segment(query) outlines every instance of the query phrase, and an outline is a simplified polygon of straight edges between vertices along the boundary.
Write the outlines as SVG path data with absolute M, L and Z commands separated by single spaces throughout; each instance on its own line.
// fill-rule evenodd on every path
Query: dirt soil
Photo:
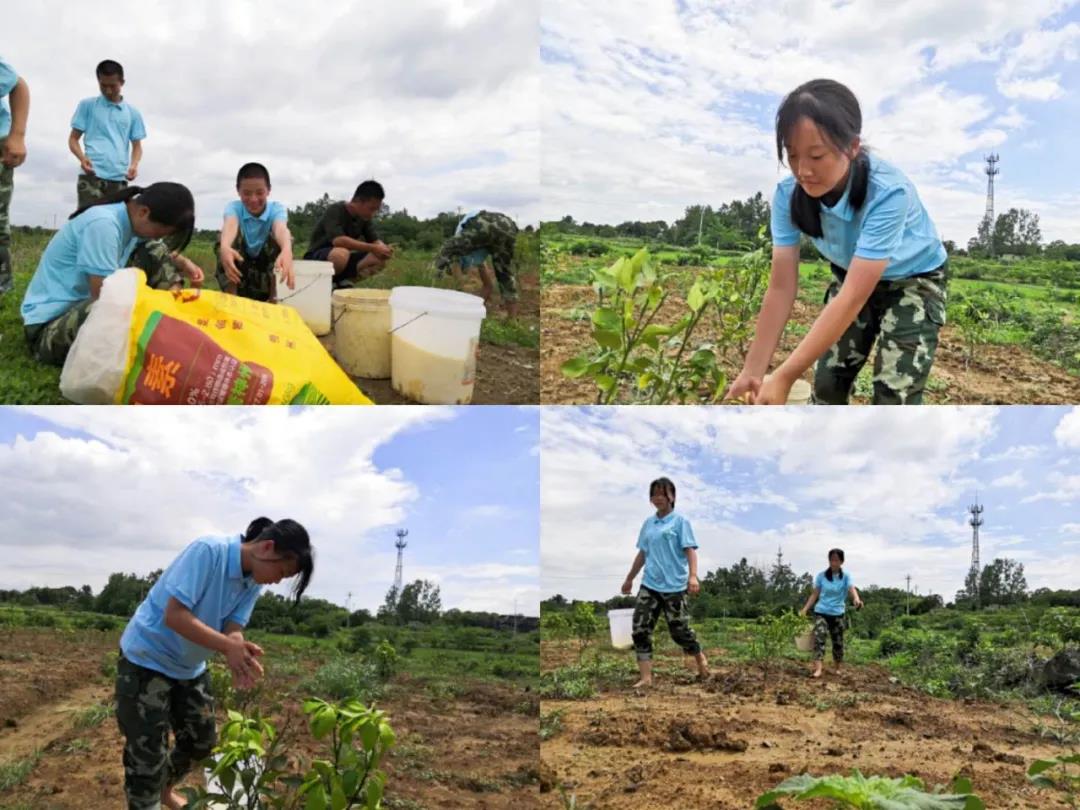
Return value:
M 939 382 L 934 391 L 927 390 L 925 404 L 1072 404 L 1080 401 L 1080 379 L 1018 346 L 984 346 L 979 351 L 979 358 L 966 368 L 964 344 L 958 332 L 949 325 L 942 330 L 931 377 Z M 564 313 L 583 310 L 595 303 L 595 294 L 589 286 L 547 285 L 541 291 L 541 339 L 544 351 L 541 361 L 541 402 L 548 404 L 593 404 L 597 388 L 589 381 L 565 379 L 560 372 L 561 364 L 589 348 L 591 342 L 591 322 L 587 319 L 569 320 Z M 791 321 L 808 328 L 821 308 L 797 300 Z M 777 354 L 781 358 L 797 345 L 798 339 L 788 333 L 782 341 Z M 680 311 L 681 300 L 671 295 L 671 312 Z M 699 336 L 706 339 L 709 324 L 706 318 Z M 865 404 L 866 400 L 855 397 L 852 402 Z M 729 377 L 737 372 L 738 368 L 729 368 Z M 812 371 L 803 376 L 811 382 Z
M 988 808 L 1053 808 L 1069 806 L 1051 792 L 1035 790 L 1026 780 L 1026 769 L 1033 759 L 1058 753 L 1051 742 L 1041 740 L 1031 731 L 1032 719 L 1024 709 L 977 702 L 937 700 L 899 684 L 880 666 L 850 666 L 840 673 L 830 670 L 816 682 L 796 662 L 787 662 L 766 682 L 759 668 L 743 665 L 717 667 L 710 681 L 698 684 L 689 674 L 659 678 L 652 690 L 612 689 L 581 701 L 543 700 L 542 714 L 562 710 L 562 730 L 541 744 L 541 792 L 544 807 L 563 807 L 558 786 L 575 795 L 579 806 L 607 810 L 659 807 L 745 809 L 762 793 L 793 775 L 860 772 L 893 777 L 915 774 L 929 786 L 949 783 L 958 772 L 969 776 Z M 828 808 L 828 801 L 784 803 L 784 807 Z
M 538 404 L 540 394 L 539 383 L 540 349 L 513 345 L 501 346 L 482 341 L 478 348 L 476 380 L 471 404 Z M 519 275 L 519 320 L 536 330 L 540 321 L 538 274 Z M 415 404 L 394 390 L 390 380 L 353 378 L 363 393 L 378 404 Z M 487 318 L 504 319 L 506 315 L 497 299 L 488 311 Z M 480 293 L 480 283 L 474 276 L 470 276 L 464 291 L 476 295 Z M 333 333 L 319 340 L 333 354 Z
M 75 729 L 74 714 L 97 703 L 112 701 L 113 684 L 99 673 L 103 657 L 117 647 L 117 633 L 65 633 L 37 630 L 0 630 L 0 765 L 41 752 L 40 759 L 23 783 L 0 793 L 0 808 L 31 808 L 35 810 L 118 809 L 126 806 L 123 792 L 122 741 L 113 715 L 94 727 Z M 405 675 L 398 677 L 378 705 L 387 714 L 399 742 L 386 761 L 388 806 L 412 810 L 453 808 L 492 810 L 538 808 L 538 702 L 534 693 L 508 685 L 464 683 L 458 696 L 439 700 Z M 277 678 L 270 659 L 265 692 L 271 719 L 290 742 L 285 752 L 293 763 L 325 753 L 309 736 L 295 684 L 308 673 Z M 219 727 L 224 717 L 219 707 Z

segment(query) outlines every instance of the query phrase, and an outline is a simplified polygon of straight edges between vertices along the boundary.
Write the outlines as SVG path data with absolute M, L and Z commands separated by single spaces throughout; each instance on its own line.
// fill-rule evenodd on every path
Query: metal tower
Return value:
M 979 604 L 979 575 L 980 571 L 979 550 L 979 528 L 983 523 L 982 514 L 985 508 L 979 504 L 976 494 L 976 501 L 968 510 L 972 516 L 969 522 L 973 529 L 971 570 L 973 591 L 970 595 L 974 598 L 977 607 Z
M 408 534 L 408 529 L 399 529 L 396 533 L 397 539 L 395 543 L 397 550 L 397 559 L 395 572 L 394 587 L 397 594 L 400 597 L 402 587 L 403 567 L 403 552 L 407 545 L 405 538 Z
M 987 194 L 984 221 L 986 225 L 987 241 L 986 247 L 992 256 L 993 252 L 994 206 L 994 179 L 1000 170 L 996 167 L 1000 157 L 995 153 L 985 157 L 987 165 L 984 171 L 988 177 Z

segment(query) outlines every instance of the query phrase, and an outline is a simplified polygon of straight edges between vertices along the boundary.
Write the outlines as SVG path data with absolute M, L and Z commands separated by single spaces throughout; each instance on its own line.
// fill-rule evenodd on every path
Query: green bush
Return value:
M 344 656 L 335 658 L 318 669 L 314 675 L 302 684 L 302 688 L 310 693 L 337 700 L 356 699 L 370 702 L 381 693 L 378 675 L 373 665 L 353 657 Z

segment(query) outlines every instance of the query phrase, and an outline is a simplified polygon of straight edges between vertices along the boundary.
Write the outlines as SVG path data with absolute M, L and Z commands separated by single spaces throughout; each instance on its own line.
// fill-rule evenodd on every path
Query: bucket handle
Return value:
M 316 277 L 310 280 L 304 287 L 294 290 L 284 297 L 277 296 L 277 303 L 281 304 L 295 296 L 298 295 L 316 283 L 320 279 Z
M 395 328 L 390 330 L 388 334 L 393 334 L 393 333 L 417 320 L 422 317 L 430 313 L 426 311 L 421 313 L 415 317 Z

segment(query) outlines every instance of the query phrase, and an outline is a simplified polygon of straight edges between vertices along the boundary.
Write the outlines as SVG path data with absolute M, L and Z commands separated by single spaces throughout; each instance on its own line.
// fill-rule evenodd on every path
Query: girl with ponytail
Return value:
M 814 401 L 827 404 L 846 404 L 856 377 L 877 343 L 873 382 L 874 404 L 920 404 L 945 316 L 947 254 L 940 238 L 911 181 L 895 167 L 868 151 L 861 141 L 862 116 L 857 99 L 847 86 L 820 78 L 799 86 L 784 99 L 776 115 L 776 141 L 778 160 L 786 158 L 792 174 L 777 185 L 772 208 L 772 273 L 743 369 L 726 394 L 730 399 L 750 394 L 755 404 L 785 404 L 792 383 L 814 364 Z M 769 376 L 765 376 L 791 312 L 798 289 L 800 245 L 804 234 L 831 265 L 834 279 L 825 297 L 826 305 L 798 346 Z
M 178 254 L 190 240 L 194 227 L 194 202 L 190 191 L 180 183 L 160 182 L 147 187 L 129 186 L 79 208 L 49 242 L 27 289 L 21 308 L 27 342 L 31 352 L 40 362 L 62 365 L 80 327 L 85 320 L 105 278 L 130 263 L 143 267 L 151 283 L 167 272 L 163 265 L 175 262 L 195 284 L 201 284 L 203 274 L 196 264 Z M 171 242 L 173 253 L 162 243 L 166 238 Z

